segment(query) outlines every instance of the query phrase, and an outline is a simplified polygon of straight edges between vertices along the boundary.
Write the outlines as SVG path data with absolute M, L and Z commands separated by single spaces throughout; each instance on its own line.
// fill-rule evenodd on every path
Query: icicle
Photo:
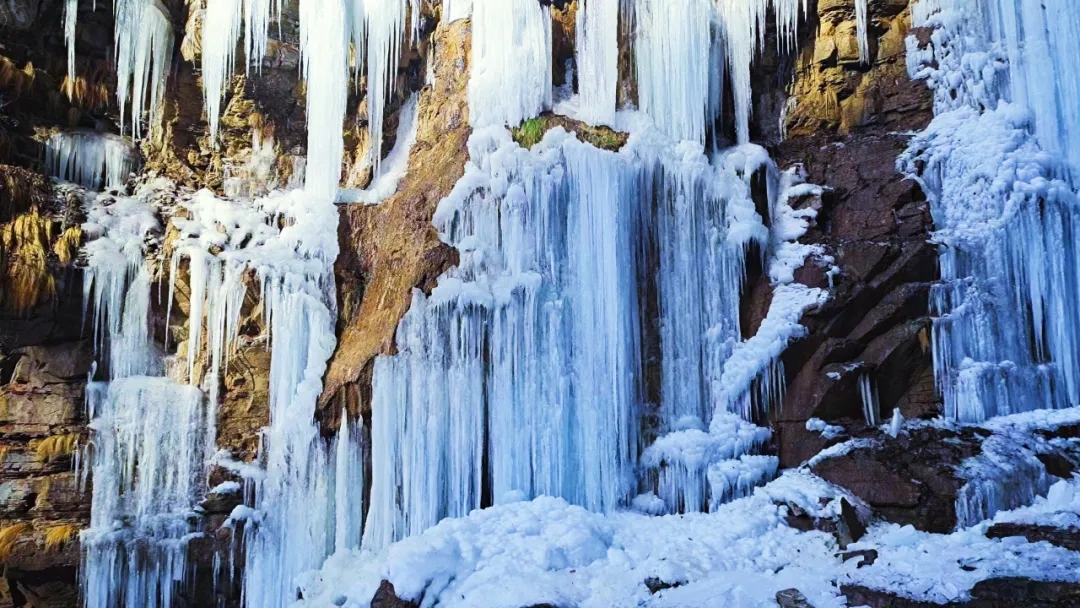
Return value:
M 173 48 L 173 33 L 168 11 L 158 0 L 117 0 L 114 5 L 115 17 L 115 38 L 117 65 L 117 95 L 119 102 L 121 122 L 123 126 L 130 101 L 132 135 L 137 139 L 141 137 L 143 113 L 148 113 L 151 125 L 157 125 L 162 106 L 164 89 L 171 64 Z
M 870 53 L 868 33 L 868 0 L 855 0 L 855 9 L 859 55 L 860 63 L 865 64 L 869 63 L 870 59 Z
M 207 5 L 203 20 L 201 40 L 202 45 L 201 54 L 203 90 L 211 141 L 216 142 L 219 126 L 222 98 L 225 92 L 225 88 L 230 82 L 235 63 L 235 53 L 240 34 L 242 4 L 242 0 L 207 0 Z
M 369 0 L 365 4 L 366 18 L 368 88 L 367 92 L 369 129 L 371 140 L 371 162 L 374 174 L 378 175 L 382 157 L 383 126 L 386 101 L 391 94 L 396 77 L 401 44 L 404 33 L 406 14 L 406 0 Z M 418 19 L 418 10 L 413 9 L 414 19 Z
M 858 381 L 865 422 L 869 426 L 876 426 L 879 422 L 879 405 L 877 391 L 873 383 L 869 373 L 861 373 Z
M 550 9 L 533 0 L 473 0 L 471 72 L 468 87 L 470 123 L 474 128 L 504 124 L 514 126 L 550 107 L 552 103 L 552 53 Z
M 576 53 L 581 110 L 583 119 L 593 124 L 609 124 L 614 119 L 618 81 L 618 44 L 619 0 L 583 0 L 577 11 L 576 36 Z
M 308 84 L 307 90 L 308 150 L 305 188 L 310 195 L 334 201 L 340 178 L 344 144 L 342 126 L 345 114 L 348 74 L 344 49 L 347 49 L 346 16 L 343 0 L 331 0 L 327 2 L 316 0 L 303 0 L 300 5 L 301 19 L 301 47 L 304 76 Z M 381 133 L 381 112 L 380 123 L 371 125 L 372 133 Z M 381 99 L 368 98 L 369 108 L 373 105 L 381 105 Z M 370 12 L 373 6 L 365 5 Z M 369 75 L 369 84 L 374 76 Z M 369 32 L 369 38 L 375 35 Z
M 74 182 L 94 190 L 123 185 L 133 172 L 138 171 L 140 160 L 138 151 L 130 141 L 112 134 L 79 130 L 56 133 L 46 141 L 45 148 L 47 171 L 53 176 L 66 181 Z
M 64 31 L 67 54 L 68 78 L 74 83 L 76 78 L 75 59 L 76 28 L 78 12 L 78 0 L 65 0 L 64 19 Z
M 354 431 L 349 423 L 347 410 L 343 408 L 341 428 L 336 439 L 335 456 L 335 551 L 340 551 L 359 548 L 361 540 L 363 505 L 364 473 L 360 440 L 363 433 L 363 424 L 361 420 Z
M 661 0 L 637 0 L 635 7 L 636 30 L 635 45 L 637 84 L 640 109 L 650 117 L 661 131 L 674 138 L 704 143 L 706 132 L 705 115 L 710 106 L 710 69 L 709 64 L 712 35 L 710 29 L 712 10 L 709 0 L 689 0 L 671 3 Z

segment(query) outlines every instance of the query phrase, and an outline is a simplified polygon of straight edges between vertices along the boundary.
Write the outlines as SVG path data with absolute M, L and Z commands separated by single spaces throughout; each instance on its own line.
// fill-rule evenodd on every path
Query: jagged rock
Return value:
M 436 31 L 435 84 L 420 93 L 417 142 L 409 162 L 409 172 L 399 185 L 398 193 L 377 206 L 355 205 L 342 207 L 340 228 L 341 252 L 336 267 L 341 327 L 338 349 L 329 364 L 321 406 L 337 415 L 343 403 L 355 412 L 366 405 L 353 401 L 361 392 L 347 388 L 360 382 L 376 355 L 393 353 L 394 334 L 399 320 L 409 308 L 413 288 L 430 289 L 441 272 L 456 262 L 456 251 L 440 242 L 430 220 L 436 206 L 463 173 L 469 129 L 466 91 L 469 32 L 467 21 L 458 21 Z
M 815 608 L 799 590 L 792 588 L 778 591 L 775 596 L 777 604 L 782 608 Z
M 875 446 L 857 449 L 838 457 L 826 459 L 813 467 L 814 472 L 825 479 L 847 489 L 866 502 L 880 515 L 893 522 L 913 525 L 920 530 L 945 533 L 952 531 L 956 523 L 955 502 L 958 491 L 964 482 L 956 477 L 955 468 L 965 459 L 980 454 L 980 441 L 970 432 L 961 433 L 933 428 L 914 429 L 894 440 L 883 438 Z
M 867 566 L 873 565 L 877 559 L 878 555 L 877 550 L 869 549 L 868 550 L 864 550 L 845 552 L 840 555 L 841 560 L 846 561 L 858 558 L 859 561 L 856 567 L 861 568 Z
M 1031 524 L 1003 523 L 997 523 L 989 527 L 986 532 L 987 538 L 1025 537 L 1030 543 L 1045 542 L 1073 551 L 1080 551 L 1080 535 L 1075 529 L 1061 528 Z
M 417 603 L 400 599 L 396 594 L 393 584 L 387 580 L 383 580 L 370 603 L 371 608 L 419 608 Z

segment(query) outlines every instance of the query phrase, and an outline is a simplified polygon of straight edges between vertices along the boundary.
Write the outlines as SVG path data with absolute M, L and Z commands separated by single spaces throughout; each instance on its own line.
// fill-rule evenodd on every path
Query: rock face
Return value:
M 783 358 L 788 381 L 782 408 L 773 415 L 782 466 L 796 466 L 831 443 L 805 426 L 811 417 L 858 429 L 865 421 L 861 381 L 877 394 L 876 418 L 883 421 L 898 407 L 906 419 L 937 415 L 929 346 L 928 296 L 930 283 L 938 278 L 936 250 L 927 241 L 932 226 L 928 206 L 917 185 L 895 171 L 895 158 L 908 144 L 904 132 L 924 128 L 931 116 L 931 98 L 925 88 L 908 80 L 903 51 L 911 20 L 904 1 L 870 2 L 871 61 L 865 66 L 850 57 L 854 15 L 852 2 L 821 1 L 816 9 L 820 26 L 815 40 L 805 45 L 794 69 L 793 95 L 784 118 L 788 138 L 776 146 L 775 156 L 781 166 L 800 165 L 810 181 L 828 187 L 821 199 L 802 202 L 818 210 L 816 221 L 803 241 L 818 244 L 831 259 L 811 257 L 795 277 L 808 285 L 828 287 L 833 264 L 831 300 L 803 317 L 810 336 L 790 348 Z M 751 297 L 763 299 L 769 287 L 759 280 Z

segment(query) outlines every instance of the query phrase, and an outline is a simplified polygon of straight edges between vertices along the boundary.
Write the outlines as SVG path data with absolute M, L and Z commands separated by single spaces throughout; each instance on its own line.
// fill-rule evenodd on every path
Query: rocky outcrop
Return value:
M 440 242 L 431 221 L 437 203 L 448 194 L 463 172 L 467 156 L 466 143 L 470 133 L 466 93 L 469 55 L 469 21 L 460 21 L 443 25 L 434 33 L 434 83 L 420 92 L 417 139 L 410 157 L 408 175 L 400 182 L 397 193 L 378 206 L 354 205 L 342 207 L 340 227 L 341 254 L 336 265 L 339 307 L 339 345 L 329 365 L 322 401 L 325 409 L 322 416 L 335 419 L 344 405 L 356 414 L 370 399 L 360 393 L 368 391 L 374 356 L 393 353 L 393 337 L 398 323 L 409 307 L 413 288 L 430 290 L 441 273 L 456 262 L 456 251 Z
M 841 586 L 841 593 L 847 597 L 849 605 L 863 605 L 875 608 L 1072 608 L 1080 605 L 1080 584 L 1074 583 L 1044 581 L 1016 578 L 991 578 L 976 583 L 970 594 L 970 600 L 945 604 L 912 600 L 881 591 L 855 586 Z
M 827 187 L 822 197 L 796 203 L 815 207 L 817 218 L 802 241 L 822 246 L 825 255 L 810 258 L 795 277 L 809 286 L 831 287 L 830 301 L 803 317 L 810 335 L 788 349 L 783 358 L 788 381 L 782 406 L 773 416 L 782 466 L 797 466 L 834 441 L 806 428 L 807 420 L 814 418 L 852 428 L 865 426 L 861 381 L 878 395 L 875 414 L 880 421 L 898 407 L 907 419 L 938 414 L 930 357 L 928 306 L 929 284 L 938 277 L 936 249 L 927 242 L 932 225 L 928 207 L 918 186 L 895 171 L 895 158 L 907 146 L 906 132 L 923 127 L 931 117 L 930 92 L 907 79 L 903 41 L 909 30 L 910 17 L 904 0 L 870 1 L 871 61 L 864 65 L 858 61 L 853 2 L 819 1 L 816 14 L 820 24 L 815 40 L 805 45 L 794 68 L 794 82 L 783 118 L 787 138 L 775 146 L 774 156 L 781 166 L 799 165 L 809 181 Z M 752 299 L 766 300 L 769 287 L 761 279 L 753 287 Z

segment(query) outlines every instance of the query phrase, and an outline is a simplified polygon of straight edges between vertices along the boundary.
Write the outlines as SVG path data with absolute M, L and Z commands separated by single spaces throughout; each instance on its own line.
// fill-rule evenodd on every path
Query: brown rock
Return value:
M 414 602 L 403 600 L 397 597 L 393 584 L 387 580 L 383 580 L 370 603 L 371 608 L 418 608 L 418 604 Z

